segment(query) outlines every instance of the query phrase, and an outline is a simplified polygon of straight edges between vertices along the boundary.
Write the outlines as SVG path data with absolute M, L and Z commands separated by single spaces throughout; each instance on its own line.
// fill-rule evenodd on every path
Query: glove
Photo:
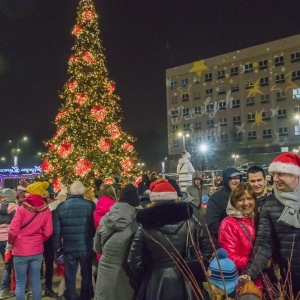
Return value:
M 10 250 L 9 252 L 5 252 L 5 268 L 9 275 L 11 275 L 13 268 L 13 260 L 12 251 Z
M 55 253 L 55 263 L 58 264 L 64 264 L 63 253 L 63 248 L 58 249 Z

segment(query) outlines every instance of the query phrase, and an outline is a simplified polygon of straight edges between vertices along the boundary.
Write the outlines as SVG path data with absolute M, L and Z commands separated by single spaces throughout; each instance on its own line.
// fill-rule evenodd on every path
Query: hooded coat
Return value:
M 208 196 L 209 194 L 209 187 L 205 185 L 203 185 L 203 180 L 200 190 L 199 188 L 195 183 L 195 179 L 197 178 L 201 180 L 201 178 L 199 174 L 195 173 L 192 176 L 192 185 L 187 188 L 186 190 L 194 199 L 195 205 L 199 208 L 201 208 L 202 200 L 202 196 L 204 195 Z
M 190 161 L 191 156 L 187 151 L 183 156 L 183 157 L 179 159 L 177 166 L 177 172 L 179 175 L 179 182 L 180 190 L 183 192 L 185 192 L 187 187 L 192 185 L 192 173 L 196 172 L 195 171 Z
M 179 254 L 184 258 L 186 251 L 186 241 L 188 229 L 188 221 L 192 215 L 192 208 L 185 203 L 177 203 L 172 201 L 168 201 L 138 212 L 137 216 L 137 220 L 140 224 L 132 243 L 128 260 L 130 268 L 135 278 L 141 280 L 141 286 L 136 300 L 184 300 L 188 299 L 193 300 L 196 298 L 192 291 L 191 286 L 185 278 L 168 253 L 163 248 L 163 247 L 170 253 Z
M 254 218 L 250 216 L 245 216 L 239 211 L 233 207 L 229 199 L 226 213 L 227 211 L 228 216 L 221 222 L 218 235 L 218 242 L 220 247 L 225 249 L 228 253 L 228 257 L 233 260 L 236 265 L 237 271 L 240 276 L 242 272 L 246 266 L 249 260 L 252 250 L 252 243 L 254 242 L 256 235 L 256 230 L 254 220 Z M 257 287 L 262 288 L 262 281 L 260 277 L 255 283 Z M 247 232 L 252 241 L 250 241 L 242 228 L 240 224 L 242 224 Z
M 229 186 L 229 180 L 231 175 L 236 172 L 240 173 L 237 169 L 233 168 L 228 168 L 223 170 L 222 174 L 223 182 L 223 186 L 221 190 L 211 195 L 208 202 L 206 212 L 206 222 L 208 226 L 209 231 L 213 238 L 216 244 L 217 244 L 218 233 L 220 225 L 223 219 L 227 217 L 226 209 L 231 192 L 231 188 Z
M 99 262 L 97 279 L 94 297 L 95 300 L 106 300 L 110 299 L 117 300 L 132 300 L 134 293 L 134 291 L 130 284 L 129 279 L 123 266 L 127 258 L 132 239 L 138 227 L 136 220 L 136 209 L 127 203 L 119 202 L 113 205 L 110 210 L 101 220 L 95 236 L 94 244 L 94 248 L 97 253 L 103 253 Z
M 16 196 L 16 192 L 13 190 L 8 188 L 4 188 L 6 189 L 3 189 L 3 198 L 0 203 L 0 241 L 7 241 L 8 239 L 8 234 L 9 226 L 14 216 L 16 211 L 19 206 L 17 205 L 15 200 Z

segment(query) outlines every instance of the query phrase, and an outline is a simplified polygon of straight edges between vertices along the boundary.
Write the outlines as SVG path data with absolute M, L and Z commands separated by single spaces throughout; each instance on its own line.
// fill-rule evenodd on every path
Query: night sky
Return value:
M 165 70 L 172 67 L 300 33 L 300 0 L 294 0 L 180 0 L 94 0 L 99 18 L 100 37 L 104 46 L 109 76 L 116 84 L 116 93 L 120 96 L 124 119 L 122 123 L 122 129 L 138 138 L 135 147 L 139 153 L 139 157 L 151 170 L 159 165 L 159 161 L 167 155 L 167 128 Z M 74 39 L 71 32 L 76 20 L 76 10 L 79 0 L 0 0 L 0 155 L 7 158 L 6 163 L 0 161 L 0 168 L 9 163 L 11 146 L 6 142 L 10 139 L 18 142 L 25 134 L 29 138 L 28 142 L 18 144 L 22 151 L 20 155 L 20 165 L 28 166 L 37 160 L 36 152 L 45 150 L 42 143 L 55 133 L 54 119 L 62 101 L 57 95 L 68 78 L 67 65 Z

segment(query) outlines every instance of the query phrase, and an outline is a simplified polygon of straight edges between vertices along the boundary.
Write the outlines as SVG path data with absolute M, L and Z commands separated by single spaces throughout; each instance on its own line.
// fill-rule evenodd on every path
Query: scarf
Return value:
M 300 180 L 296 188 L 293 192 L 282 192 L 277 189 L 275 185 L 274 188 L 274 193 L 276 198 L 285 206 L 278 220 L 278 222 L 282 222 L 290 226 L 292 226 L 296 228 L 300 228 Z

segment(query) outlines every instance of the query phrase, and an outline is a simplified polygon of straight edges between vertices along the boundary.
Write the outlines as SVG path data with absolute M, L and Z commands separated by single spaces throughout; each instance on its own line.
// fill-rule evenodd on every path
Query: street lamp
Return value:
M 19 145 L 19 143 L 23 141 L 27 141 L 27 137 L 26 136 L 24 137 L 16 143 L 16 148 L 13 148 L 11 151 L 12 157 L 12 161 L 14 165 L 14 167 L 18 168 L 18 152 L 20 152 Z M 14 141 L 10 140 L 8 141 L 11 143 Z
M 237 155 L 233 154 L 232 157 L 233 159 L 234 157 L 234 163 L 235 161 L 234 166 L 236 165 L 236 161 L 238 157 L 239 159 L 239 155 Z
M 202 172 L 204 172 L 205 158 L 205 154 L 208 148 L 209 147 L 205 144 L 201 144 L 203 145 L 200 145 L 200 150 L 203 154 L 203 159 L 202 168 Z
M 178 136 L 182 136 L 183 146 L 183 150 L 185 150 L 185 137 L 189 137 L 190 135 L 187 133 L 185 134 L 181 132 L 178 132 Z
M 1 161 L 5 161 L 5 157 L 1 157 Z
M 298 154 L 299 150 L 297 149 L 293 149 L 293 152 Z

